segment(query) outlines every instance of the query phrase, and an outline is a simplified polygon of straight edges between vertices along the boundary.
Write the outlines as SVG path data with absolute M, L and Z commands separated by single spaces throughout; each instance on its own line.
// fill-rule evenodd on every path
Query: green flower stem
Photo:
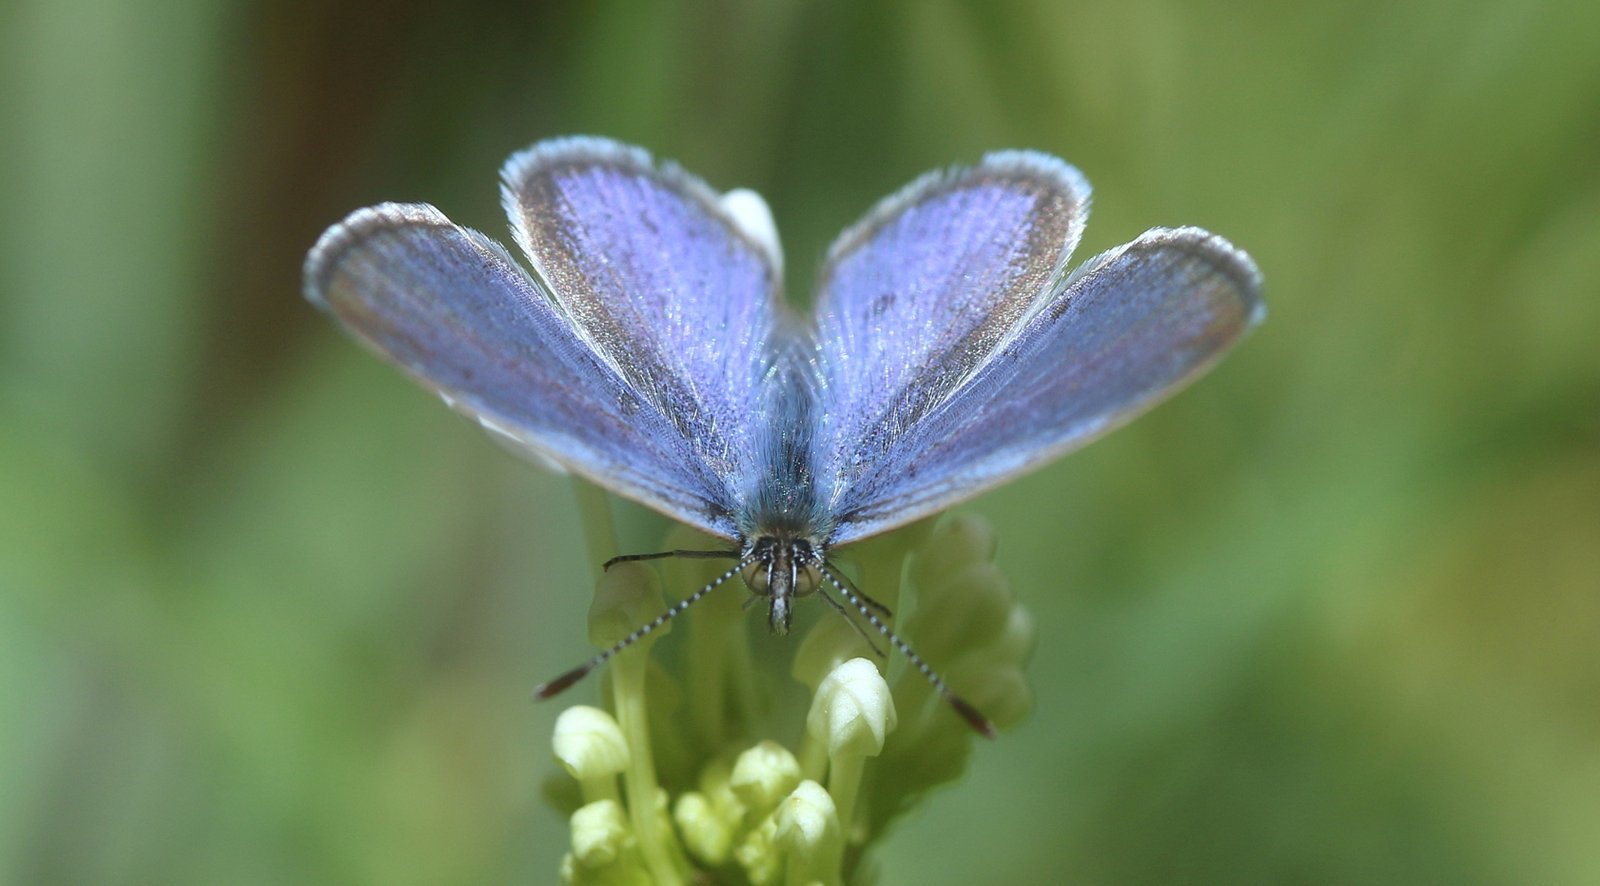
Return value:
M 688 867 L 672 830 L 663 827 L 657 809 L 657 797 L 660 792 L 650 743 L 645 687 L 649 661 L 648 648 L 655 641 L 653 635 L 615 657 L 610 666 L 612 697 L 615 716 L 630 750 L 629 762 L 623 773 L 629 817 L 646 864 L 657 883 L 675 884 L 684 882 L 688 874 Z
M 671 828 L 665 825 L 656 805 L 660 792 L 650 742 L 645 686 L 649 665 L 648 650 L 659 635 L 650 635 L 615 657 L 609 672 L 614 715 L 629 749 L 629 761 L 622 774 L 627 798 L 627 812 L 642 856 L 655 882 L 663 884 L 682 884 L 689 875 L 688 863 Z M 586 545 L 596 570 L 617 551 L 609 499 L 604 491 L 580 479 L 574 483 Z
M 580 788 L 585 804 L 598 801 L 605 800 L 621 803 L 621 797 L 615 776 L 601 776 L 583 779 L 580 783 Z
M 867 758 L 858 754 L 841 753 L 830 761 L 827 779 L 828 793 L 832 796 L 841 828 L 847 840 L 851 832 L 851 824 Z
M 821 782 L 828 772 L 829 762 L 828 748 L 826 739 L 814 735 L 808 731 L 802 735 L 798 757 L 802 776 L 806 780 Z

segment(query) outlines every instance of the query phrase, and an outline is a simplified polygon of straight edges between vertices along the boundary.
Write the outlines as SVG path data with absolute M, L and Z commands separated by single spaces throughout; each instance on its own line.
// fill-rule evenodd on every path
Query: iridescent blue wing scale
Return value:
M 1084 445 L 1142 413 L 1202 374 L 1264 316 L 1259 273 L 1250 258 L 1221 238 L 1196 228 L 1152 230 L 1131 243 L 1098 256 L 1057 285 L 1042 305 L 963 384 L 880 453 L 841 499 L 834 544 L 866 537 L 938 511 L 1005 482 Z
M 685 436 L 679 417 L 664 412 L 650 378 L 626 377 L 575 332 L 547 290 L 490 238 L 455 225 L 431 206 L 388 204 L 358 211 L 325 233 L 306 261 L 307 298 L 334 315 L 351 334 L 501 438 L 529 454 L 552 461 L 613 490 L 714 535 L 735 538 L 731 501 L 724 484 L 700 457 L 698 444 Z

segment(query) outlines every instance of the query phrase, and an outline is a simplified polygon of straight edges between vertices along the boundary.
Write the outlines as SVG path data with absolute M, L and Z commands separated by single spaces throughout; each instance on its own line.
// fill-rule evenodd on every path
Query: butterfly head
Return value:
M 820 544 L 816 540 L 787 533 L 770 533 L 756 536 L 741 554 L 745 563 L 740 572 L 748 588 L 756 594 L 769 599 L 769 625 L 774 634 L 787 634 L 791 624 L 793 599 L 811 594 L 816 591 L 822 579 L 818 566 L 822 560 Z

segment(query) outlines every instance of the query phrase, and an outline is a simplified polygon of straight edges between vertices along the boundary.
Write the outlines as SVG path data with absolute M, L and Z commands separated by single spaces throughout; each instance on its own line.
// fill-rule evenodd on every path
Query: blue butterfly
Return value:
M 485 235 L 454 224 L 431 205 L 390 203 L 357 211 L 325 233 L 306 259 L 306 295 L 361 341 L 515 448 L 730 543 L 729 551 L 671 553 L 733 558 L 733 568 L 613 649 L 539 690 L 551 696 L 736 574 L 768 601 L 771 628 L 788 631 L 792 599 L 831 587 L 896 644 L 977 729 L 987 724 L 888 630 L 867 599 L 828 564 L 830 550 L 929 516 L 1073 451 L 1148 409 L 1208 369 L 1264 316 L 1258 269 L 1248 256 L 1217 236 L 1196 228 L 1156 229 L 1069 270 L 1089 207 L 1090 185 L 1074 167 L 1030 150 L 991 153 L 974 167 L 926 175 L 880 203 L 828 250 L 811 315 L 796 312 L 782 297 L 782 255 L 764 204 L 747 191 L 721 195 L 676 166 L 609 140 L 579 137 L 547 141 L 512 156 L 502 170 L 502 200 L 528 268 Z

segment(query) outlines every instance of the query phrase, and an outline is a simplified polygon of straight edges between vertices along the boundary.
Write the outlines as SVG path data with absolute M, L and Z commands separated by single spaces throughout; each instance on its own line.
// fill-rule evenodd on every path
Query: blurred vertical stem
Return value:
M 618 552 L 617 542 L 608 494 L 590 482 L 574 476 L 572 483 L 579 510 L 581 526 L 592 567 L 598 575 L 602 565 Z
M 658 810 L 658 802 L 664 797 L 657 778 L 650 739 L 645 687 L 649 664 L 648 650 L 659 634 L 651 634 L 618 655 L 610 662 L 609 676 L 614 716 L 631 753 L 623 775 L 629 819 L 642 855 L 655 883 L 676 884 L 686 881 L 689 866 L 672 830 Z M 586 544 L 602 587 L 607 579 L 601 565 L 618 551 L 608 494 L 584 480 L 573 479 Z M 633 621 L 642 626 L 649 616 L 636 614 Z M 597 638 L 602 649 L 616 640 Z M 659 599 L 659 594 L 647 595 Z
M 656 883 L 672 884 L 682 882 L 687 872 L 687 863 L 668 843 L 676 844 L 675 835 L 667 828 L 657 809 L 658 799 L 661 793 L 651 752 L 645 691 L 648 661 L 647 650 L 642 643 L 615 658 L 611 666 L 611 686 L 616 718 L 631 752 L 629 764 L 623 773 L 628 799 L 628 811 L 641 851 Z
M 760 702 L 752 677 L 753 665 L 746 625 L 744 604 L 748 597 L 740 586 L 720 589 L 700 603 L 694 617 L 687 622 L 693 640 L 686 645 L 687 665 L 686 685 L 695 688 L 687 696 L 696 737 L 704 750 L 717 748 L 746 731 L 737 725 L 750 722 Z M 675 586 L 685 591 L 702 586 L 727 570 L 733 561 L 681 559 L 669 562 L 667 568 Z M 670 532 L 664 543 L 667 548 L 706 549 L 726 547 L 728 543 L 682 527 Z M 736 578 L 728 584 L 742 584 Z

